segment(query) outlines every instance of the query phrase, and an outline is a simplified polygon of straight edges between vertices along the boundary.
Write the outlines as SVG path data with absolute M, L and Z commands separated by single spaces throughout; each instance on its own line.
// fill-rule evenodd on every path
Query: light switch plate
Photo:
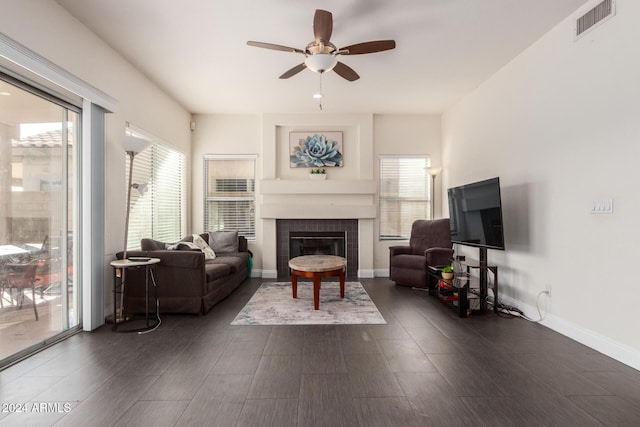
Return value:
M 613 211 L 613 198 L 598 200 L 592 202 L 592 206 L 591 213 L 594 214 L 611 214 Z

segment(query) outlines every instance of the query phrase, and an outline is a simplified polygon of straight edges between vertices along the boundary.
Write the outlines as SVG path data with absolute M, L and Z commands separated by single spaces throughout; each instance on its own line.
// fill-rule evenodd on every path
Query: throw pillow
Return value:
M 195 243 L 189 242 L 181 242 L 183 241 L 176 243 L 171 245 L 167 244 L 166 249 L 169 250 L 202 250 Z
M 209 245 L 213 248 L 216 253 L 238 253 L 238 234 L 237 230 L 233 231 L 219 231 L 209 232 Z
M 193 234 L 193 243 L 199 247 L 205 255 L 205 259 L 215 259 L 216 255 L 214 251 L 207 243 L 204 239 L 197 234 Z

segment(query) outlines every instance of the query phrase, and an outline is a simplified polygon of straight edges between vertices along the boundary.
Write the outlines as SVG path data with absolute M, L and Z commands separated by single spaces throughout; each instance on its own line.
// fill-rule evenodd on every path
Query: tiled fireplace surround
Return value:
M 346 238 L 347 276 L 355 278 L 358 273 L 358 219 L 278 219 L 276 222 L 276 238 L 277 270 L 279 278 L 283 278 L 288 277 L 289 273 L 288 267 L 289 253 L 289 232 L 345 231 Z

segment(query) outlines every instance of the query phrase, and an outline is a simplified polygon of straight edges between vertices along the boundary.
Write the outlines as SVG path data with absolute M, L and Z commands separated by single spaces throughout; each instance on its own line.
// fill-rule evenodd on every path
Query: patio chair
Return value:
M 16 302 L 20 310 L 21 309 L 24 301 L 24 291 L 30 289 L 33 303 L 33 307 L 36 320 L 38 322 L 39 318 L 36 305 L 35 289 L 36 285 L 36 272 L 38 265 L 37 259 L 25 264 L 5 264 L 5 281 L 3 287 L 8 288 L 11 299 L 13 302 L 13 289 L 18 290 L 18 294 L 16 297 Z
M 66 269 L 62 266 L 63 259 L 61 249 L 61 239 L 58 237 L 52 237 L 46 236 L 43 242 L 42 248 L 38 256 L 38 267 L 36 275 L 36 285 L 42 297 L 46 293 L 61 290 L 58 288 L 63 280 L 65 273 L 67 276 L 67 280 L 70 281 L 73 274 L 73 237 L 70 233 L 67 237 L 67 265 Z

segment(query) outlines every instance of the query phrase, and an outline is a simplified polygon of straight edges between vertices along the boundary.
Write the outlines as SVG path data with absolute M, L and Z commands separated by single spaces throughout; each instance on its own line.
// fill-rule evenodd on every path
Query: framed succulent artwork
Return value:
M 290 168 L 315 168 L 338 167 L 343 166 L 343 133 L 338 131 L 326 132 L 318 131 L 320 132 L 290 132 L 289 136 Z

